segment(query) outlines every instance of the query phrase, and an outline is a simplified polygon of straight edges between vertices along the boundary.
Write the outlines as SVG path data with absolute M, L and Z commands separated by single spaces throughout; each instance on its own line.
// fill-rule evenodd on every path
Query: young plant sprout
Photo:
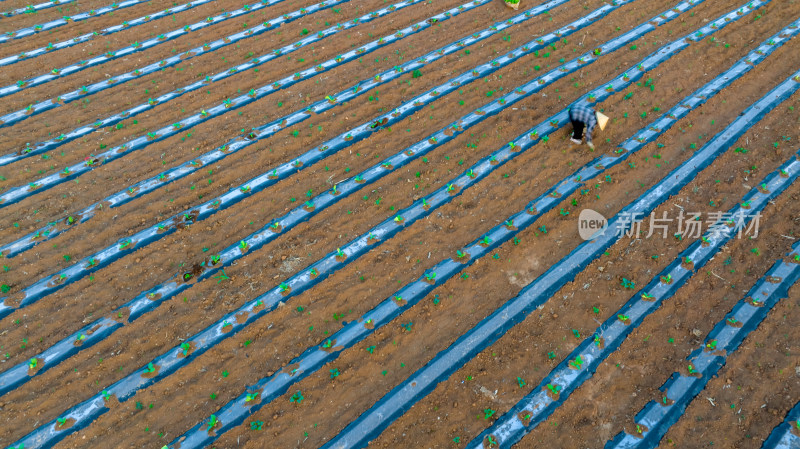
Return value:
M 623 322 L 629 321 L 629 316 L 622 314 L 618 314 L 618 319 Z
M 662 283 L 667 284 L 671 283 L 672 282 L 672 278 L 671 274 L 669 274 L 665 276 L 661 276 L 661 279 Z
M 253 392 L 255 393 L 250 393 L 246 395 L 245 400 L 245 402 L 250 402 L 256 400 L 256 399 L 259 394 L 259 392 Z
M 336 252 L 337 257 L 344 257 L 346 256 L 344 252 L 339 248 L 337 248 L 337 254 Z
M 323 343 L 322 347 L 327 349 L 332 347 L 332 341 L 329 339 L 328 339 Z
M 457 258 L 462 259 L 466 257 L 466 253 L 460 250 L 457 250 L 456 253 Z
M 243 251 L 247 250 L 247 249 L 249 245 L 243 240 L 242 239 L 239 243 L 239 249 Z
M 214 428 L 219 422 L 217 418 L 214 414 L 212 414 L 209 419 L 208 424 L 208 430 L 210 430 Z
M 435 281 L 436 276 L 436 272 L 432 272 L 425 274 L 426 281 L 431 281 L 431 282 Z
M 392 220 L 397 223 L 402 223 L 404 219 L 403 218 L 402 216 L 398 215 Z
M 300 390 L 299 390 L 291 396 L 290 401 L 290 402 L 299 404 L 300 403 L 301 403 L 304 398 Z
M 35 370 L 38 364 L 38 360 L 35 358 L 31 358 L 29 361 L 28 365 L 30 370 Z
M 622 287 L 626 289 L 632 289 L 635 287 L 635 283 L 634 282 L 627 279 L 628 278 L 623 278 L 621 282 Z
M 562 388 L 561 386 L 547 383 L 546 388 L 554 395 L 558 395 L 560 392 Z
M 188 355 L 188 353 L 191 349 L 191 344 L 187 342 L 183 342 L 185 343 L 181 343 L 180 347 L 182 351 L 183 352 L 181 352 L 184 357 Z
M 487 420 L 493 416 L 496 412 L 497 411 L 488 408 L 484 410 L 484 419 Z
M 279 286 L 279 289 L 281 293 L 286 293 L 289 289 L 289 285 L 285 283 L 281 283 Z
M 570 366 L 576 369 L 580 369 L 582 368 L 583 360 L 579 354 L 576 359 L 572 361 L 568 362 Z
M 694 368 L 692 364 L 689 364 L 688 367 L 688 372 L 691 374 L 695 374 L 699 372 Z
M 153 363 L 151 362 L 149 362 L 147 366 L 144 370 L 145 373 L 154 373 L 155 371 L 155 367 Z
M 641 295 L 641 298 L 646 300 L 653 299 L 654 297 L 653 295 L 645 292 L 644 291 Z
M 717 340 L 712 340 L 706 344 L 706 348 L 712 350 L 716 349 L 717 345 Z

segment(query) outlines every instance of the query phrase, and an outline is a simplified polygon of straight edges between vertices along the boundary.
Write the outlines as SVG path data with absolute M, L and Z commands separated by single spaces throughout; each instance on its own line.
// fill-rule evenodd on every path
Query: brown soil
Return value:
M 597 152 L 570 146 L 566 129 L 525 152 L 454 200 L 280 308 L 64 440 L 58 447 L 104 447 L 111 443 L 128 447 L 161 447 L 207 417 L 259 379 L 283 368 L 289 361 L 363 313 L 525 205 L 568 174 L 619 143 L 699 87 L 799 15 L 797 2 L 775 2 L 762 10 L 689 47 L 642 79 L 653 78 L 654 89 L 635 85 L 599 105 L 615 122 L 596 137 Z M 797 69 L 798 40 L 794 38 L 748 74 L 689 115 L 653 143 L 587 186 L 590 193 L 562 199 L 568 217 L 554 210 L 497 250 L 498 259 L 486 258 L 468 269 L 469 279 L 454 278 L 432 292 L 443 300 L 435 306 L 429 297 L 258 412 L 214 444 L 221 447 L 318 447 L 579 244 L 574 219 L 583 207 L 611 216 L 644 192 L 726 126 L 744 109 Z M 738 3 L 707 1 L 627 47 L 544 89 L 382 180 L 350 196 L 226 269 L 230 281 L 202 281 L 87 351 L 83 351 L 0 398 L 0 443 L 10 444 L 270 288 L 439 187 L 477 161 L 665 44 L 734 8 Z M 437 101 L 398 125 L 384 130 L 206 220 L 154 243 L 0 321 L 5 367 L 22 362 L 147 289 L 153 287 L 218 250 L 235 243 L 302 202 L 308 189 L 318 194 L 536 76 L 665 10 L 663 2 L 638 0 L 557 45 L 548 58 L 528 56 Z M 653 238 L 620 241 L 528 318 L 450 377 L 370 444 L 379 447 L 453 447 L 453 437 L 466 443 L 492 423 L 482 415 L 490 407 L 498 418 L 528 392 L 580 342 L 571 330 L 587 336 L 631 296 L 618 283 L 623 276 L 643 286 L 692 242 Z M 706 333 L 791 244 L 798 231 L 800 187 L 794 186 L 765 209 L 758 240 L 734 240 L 642 325 L 551 418 L 524 438 L 519 447 L 598 447 L 634 421 L 633 417 L 700 341 L 691 331 Z M 423 77 L 401 79 L 244 150 L 163 189 L 110 211 L 2 264 L 10 267 L 0 278 L 14 293 L 65 266 L 122 238 L 219 194 L 503 52 L 570 22 L 603 4 L 600 0 L 575 1 L 422 68 Z M 192 138 L 172 137 L 5 209 L 0 219 L 6 243 L 120 189 L 209 150 L 246 130 L 349 87 L 354 83 L 515 14 L 498 0 L 368 55 L 192 129 Z M 797 300 L 781 301 L 661 443 L 696 448 L 708 440 L 727 447 L 757 447 L 797 399 Z M 409 7 L 227 80 L 125 121 L 122 129 L 104 129 L 52 152 L 49 159 L 34 157 L 0 168 L 0 189 L 22 185 L 110 147 L 298 71 L 463 2 L 442 0 Z M 0 137 L 2 148 L 13 148 L 70 130 L 239 63 L 299 39 L 304 28 L 312 33 L 384 6 L 383 0 L 355 0 L 181 65 L 107 91 L 16 125 Z M 747 148 L 747 153 L 729 151 L 655 212 L 676 215 L 679 207 L 698 212 L 725 210 L 796 151 L 799 96 L 794 94 L 731 146 Z M 243 21 L 261 21 L 302 7 L 299 1 L 287 1 L 246 18 L 239 18 L 116 62 L 10 96 L 1 108 L 7 112 L 154 61 L 241 30 Z M 108 37 L 113 49 L 245 3 L 217 2 Z M 3 70 L 2 85 L 46 71 L 36 59 Z M 97 41 L 56 52 L 46 63 L 55 66 L 82 59 Z M 166 6 L 155 2 L 125 11 L 134 18 Z M 100 28 L 121 20 L 122 10 L 112 18 L 89 19 Z M 63 36 L 79 35 L 82 24 L 59 28 Z M 39 36 L 21 40 L 33 48 L 47 43 Z M 287 399 L 299 389 L 306 399 L 298 406 Z M 261 431 L 250 430 L 251 419 L 266 422 Z M 332 380 L 328 372 L 335 367 L 342 374 Z M 23 51 L 0 46 L 0 53 Z M 399 325 L 413 322 L 410 333 Z

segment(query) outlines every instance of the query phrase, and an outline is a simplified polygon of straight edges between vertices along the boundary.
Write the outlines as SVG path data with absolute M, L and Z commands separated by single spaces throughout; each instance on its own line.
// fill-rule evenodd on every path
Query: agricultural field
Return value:
M 22 0 L 0 1 L 0 447 L 15 448 L 599 448 L 800 448 L 800 12 L 800 0 L 522 0 L 511 9 L 503 0 L 173 0 L 50 0 L 35 5 Z M 570 106 L 587 105 L 611 118 L 605 129 L 594 131 L 594 149 L 571 142 Z

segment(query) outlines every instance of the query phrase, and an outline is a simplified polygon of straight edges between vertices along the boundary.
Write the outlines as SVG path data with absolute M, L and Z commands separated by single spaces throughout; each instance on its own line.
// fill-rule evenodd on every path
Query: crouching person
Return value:
M 604 114 L 594 111 L 591 107 L 580 105 L 570 107 L 569 116 L 573 126 L 573 133 L 570 141 L 576 144 L 581 144 L 585 129 L 585 134 L 587 145 L 590 149 L 594 150 L 594 146 L 592 138 L 595 129 L 599 124 L 600 130 L 604 129 L 609 119 Z

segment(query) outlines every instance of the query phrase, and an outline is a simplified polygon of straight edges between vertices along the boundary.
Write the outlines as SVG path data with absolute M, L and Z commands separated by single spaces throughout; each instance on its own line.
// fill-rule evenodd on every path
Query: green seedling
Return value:
M 290 398 L 290 402 L 298 404 L 300 404 L 304 398 L 300 390 L 297 391 L 297 392 L 293 394 Z
M 487 420 L 493 416 L 496 412 L 497 411 L 488 408 L 484 410 L 484 419 Z
M 210 430 L 214 428 L 219 422 L 216 416 L 217 415 L 212 414 L 209 419 L 208 424 L 208 430 Z
M 151 362 L 149 362 L 147 366 L 144 370 L 145 373 L 154 373 L 155 371 L 155 367 L 153 363 Z
M 558 395 L 560 392 L 562 388 L 561 386 L 547 383 L 546 388 L 554 395 Z
M 245 402 L 251 402 L 256 400 L 258 395 L 259 395 L 259 392 L 255 392 L 253 393 L 248 393 L 245 398 Z
M 185 356 L 187 356 L 189 351 L 191 350 L 191 344 L 187 342 L 183 342 L 185 343 L 181 343 L 180 347 L 182 351 L 182 355 Z
M 632 289 L 635 287 L 635 283 L 633 281 L 626 279 L 628 278 L 623 278 L 621 282 L 621 286 L 626 289 Z

